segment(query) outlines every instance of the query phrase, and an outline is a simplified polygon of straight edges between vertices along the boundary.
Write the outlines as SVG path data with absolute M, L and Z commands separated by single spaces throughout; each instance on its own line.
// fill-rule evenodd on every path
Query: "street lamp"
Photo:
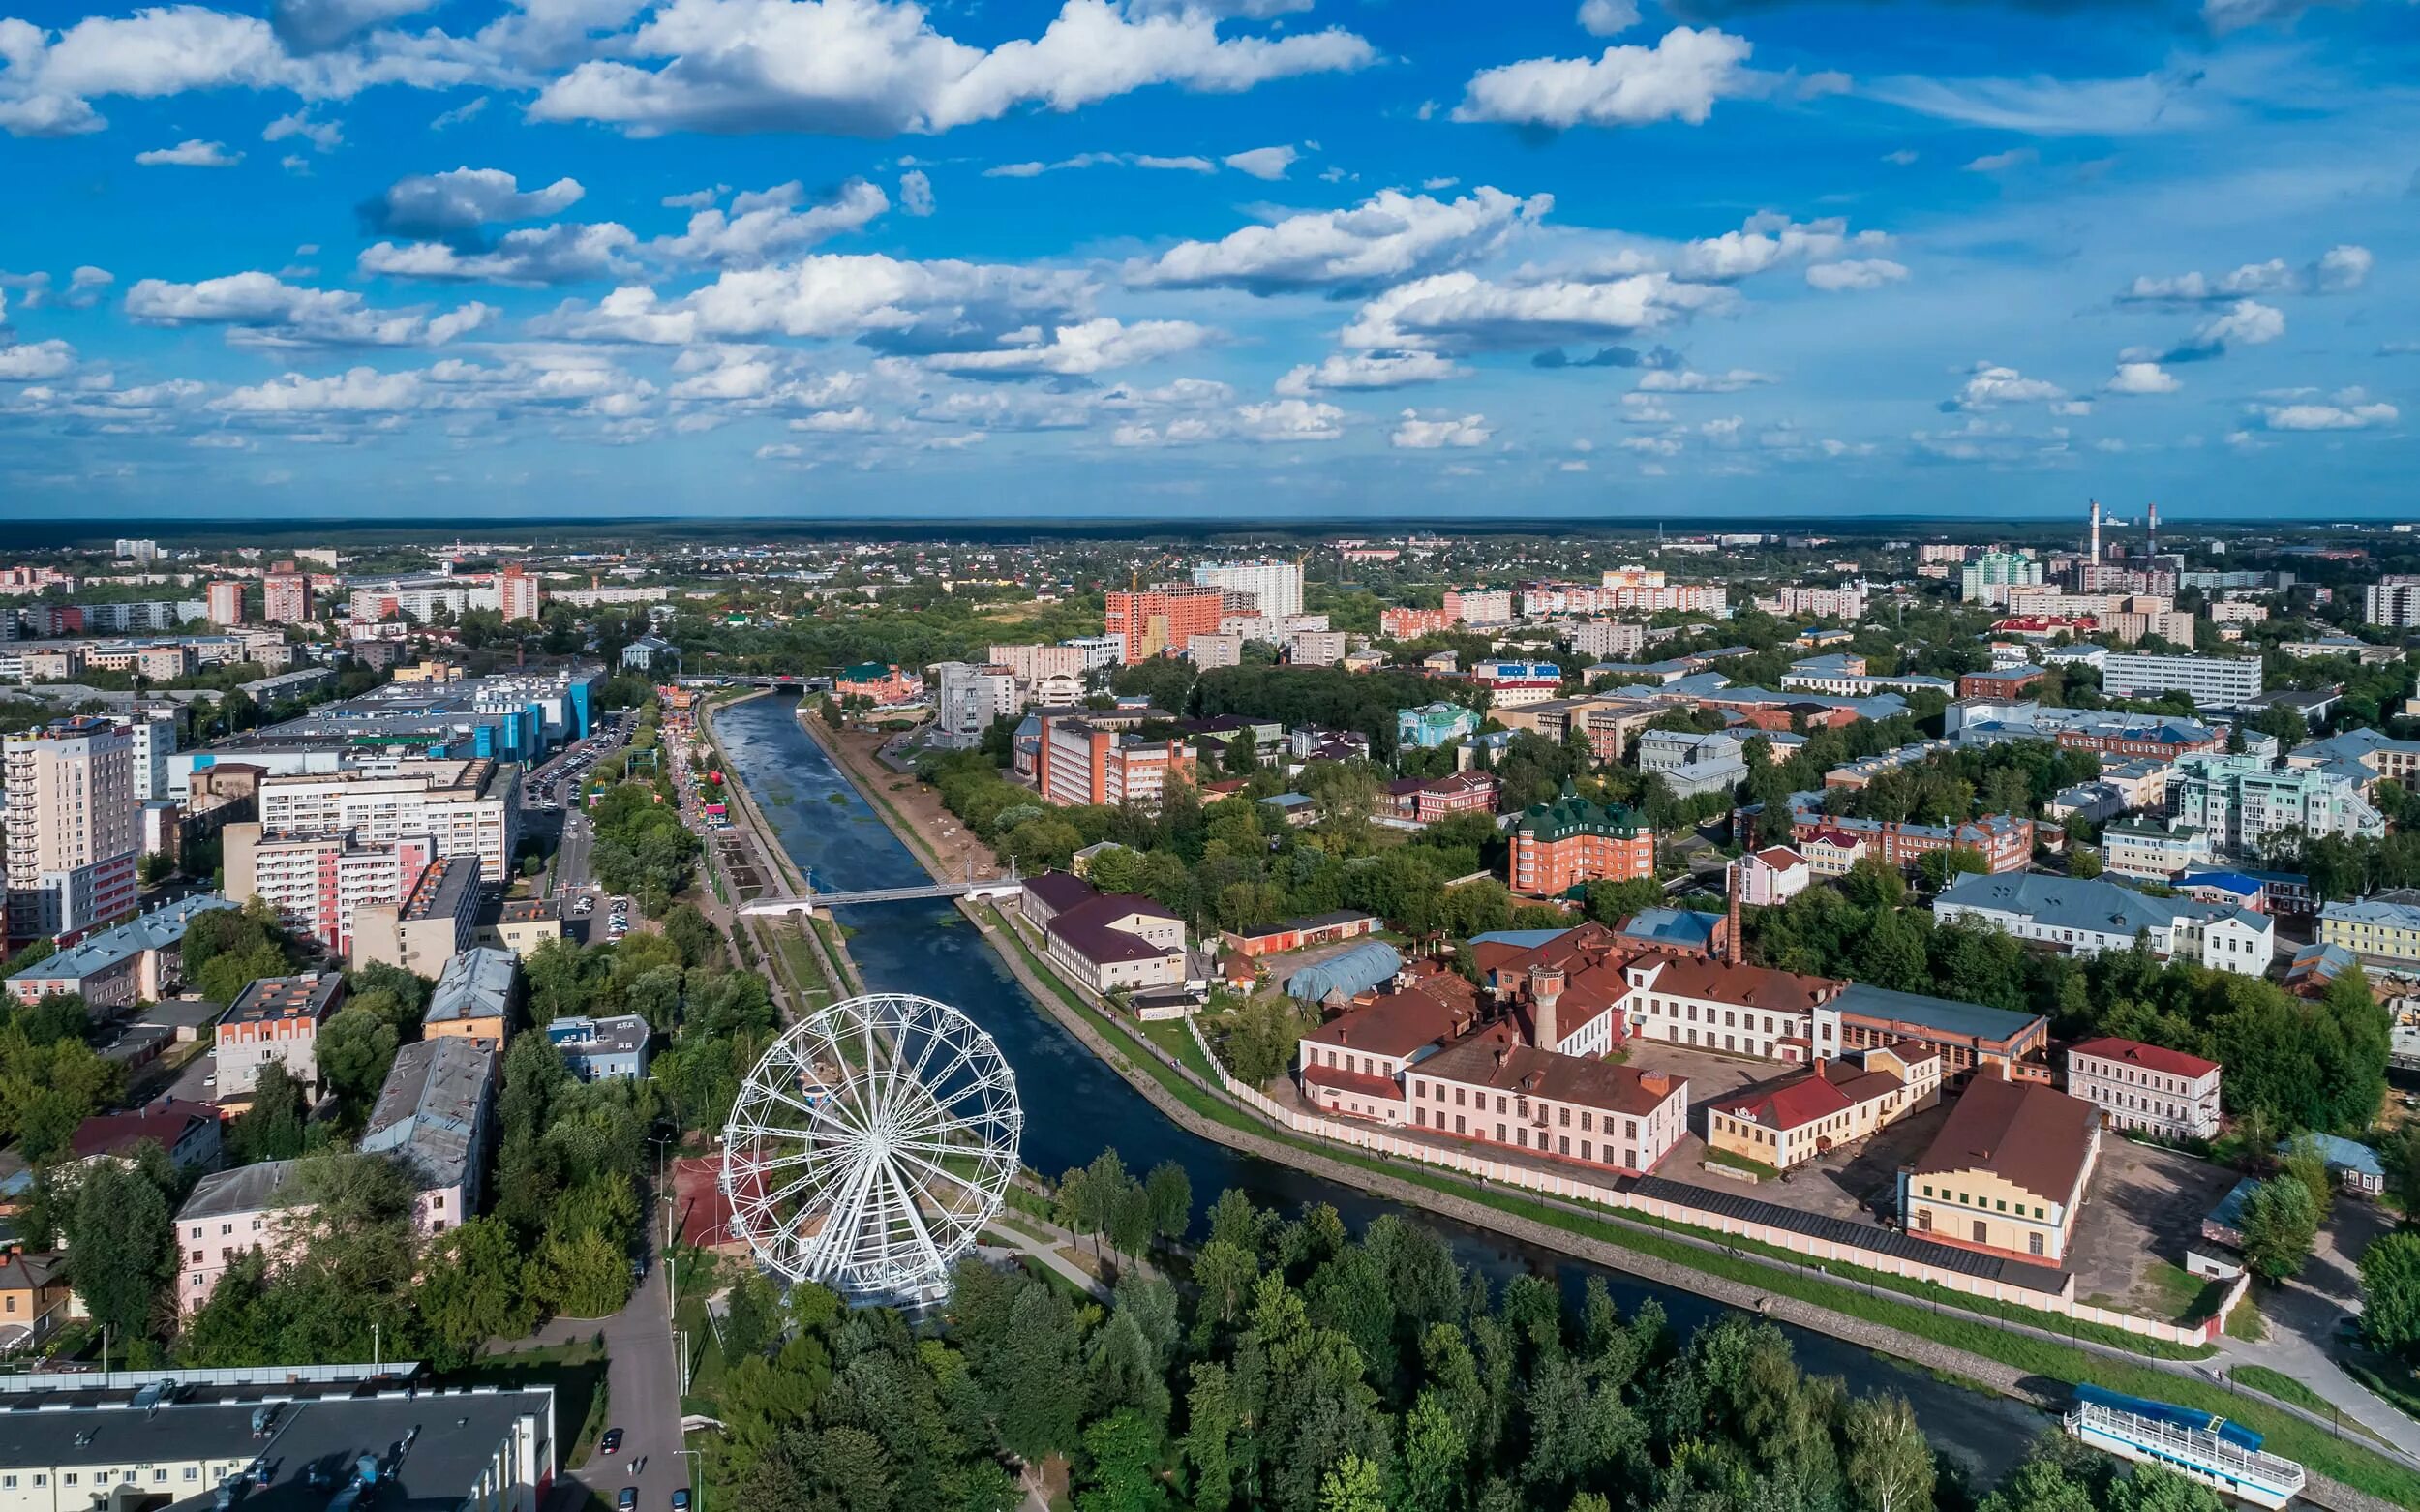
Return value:
M 703 1512 L 703 1478 L 702 1450 L 684 1447 L 675 1452 L 693 1461 L 690 1470 L 691 1489 L 695 1512 Z

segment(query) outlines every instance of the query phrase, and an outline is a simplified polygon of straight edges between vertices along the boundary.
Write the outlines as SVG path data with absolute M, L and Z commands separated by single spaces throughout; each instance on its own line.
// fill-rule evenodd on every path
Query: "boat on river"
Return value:
M 2286 1507 L 2303 1489 L 2306 1477 L 2300 1464 L 2262 1452 L 2263 1436 L 2242 1425 L 2198 1409 L 2126 1395 L 2086 1384 L 2076 1386 L 2074 1404 L 2063 1419 L 2066 1432 L 2080 1441 L 2138 1463 L 2156 1464 L 2247 1504 L 2271 1509 Z

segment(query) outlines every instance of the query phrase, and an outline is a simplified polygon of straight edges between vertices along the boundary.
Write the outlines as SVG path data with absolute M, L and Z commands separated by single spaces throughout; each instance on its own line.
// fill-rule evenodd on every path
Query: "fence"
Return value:
M 1929 1264 L 1918 1259 L 1739 1218 L 1718 1211 L 1626 1191 L 1577 1175 L 1497 1160 L 1473 1152 L 1303 1112 L 1233 1078 L 1212 1049 L 1194 1017 L 1186 1025 L 1219 1077 L 1216 1089 L 1271 1122 L 1298 1134 L 1477 1177 L 1483 1181 L 1669 1224 L 1677 1224 L 1789 1253 L 1808 1262 L 1841 1264 L 1937 1286 L 1965 1295 L 2107 1327 L 2174 1345 L 2210 1345 L 2250 1285 L 2249 1272 L 2235 1277 L 2215 1312 L 2199 1323 L 2185 1326 L 2075 1301 L 2072 1274 L 2056 1293 Z M 1208 1085 L 1187 1068 L 1177 1069 L 1195 1083 Z

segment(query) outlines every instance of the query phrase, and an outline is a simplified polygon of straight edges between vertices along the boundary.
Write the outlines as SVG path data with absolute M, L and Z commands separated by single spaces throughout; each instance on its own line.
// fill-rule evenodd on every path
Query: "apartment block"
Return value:
M 2420 907 L 2375 900 L 2325 903 L 2320 910 L 2317 933 L 2319 943 L 2340 947 L 2367 959 L 2405 968 L 2420 963 Z
M 357 1146 L 364 1153 L 395 1152 L 405 1162 L 418 1187 L 417 1226 L 423 1234 L 439 1234 L 474 1215 L 479 1204 L 499 1057 L 468 1038 L 447 1036 L 406 1044 L 398 1051 Z
M 1645 624 L 1603 620 L 1583 621 L 1570 627 L 1570 644 L 1574 654 L 1602 659 L 1636 656 L 1644 652 L 1646 632 Z
M 263 1068 L 275 1060 L 308 1090 L 319 1081 L 316 1059 L 317 1033 L 344 999 L 344 978 L 334 971 L 292 976 L 257 979 L 238 995 L 217 1021 L 212 1054 L 219 1098 L 249 1097 L 255 1090 Z
M 107 720 L 88 716 L 63 720 L 8 738 L 0 751 L 4 771 L 8 936 L 16 944 L 90 930 L 135 910 L 137 895 L 138 806 L 135 787 L 133 736 Z
M 1380 634 L 1385 638 L 1395 640 L 1410 640 L 1451 629 L 1456 622 L 1454 615 L 1448 610 L 1403 607 L 1393 607 L 1381 611 L 1379 621 Z
M 2365 621 L 2370 624 L 2389 628 L 2420 628 L 2420 575 L 2389 575 L 2365 590 Z
M 1302 571 L 1299 563 L 1276 560 L 1258 560 L 1246 562 L 1204 563 L 1193 568 L 1192 579 L 1194 585 L 1252 595 L 1258 615 L 1281 618 L 1300 614 L 1303 608 Z
M 974 747 L 997 719 L 1014 715 L 1021 706 L 1018 679 L 1013 666 L 1003 663 L 978 665 L 953 661 L 937 664 L 933 669 L 936 681 L 937 731 L 940 741 L 958 748 Z
M 220 1278 L 241 1257 L 257 1250 L 275 1262 L 288 1258 L 303 1237 L 303 1223 L 314 1209 L 302 1196 L 298 1160 L 265 1162 L 203 1175 L 176 1215 L 179 1270 L 176 1299 L 180 1313 L 190 1315 L 207 1302 Z
M 1512 892 L 1532 896 L 1556 896 L 1595 880 L 1626 881 L 1653 876 L 1654 836 L 1644 817 L 1621 805 L 1599 806 L 1576 796 L 1569 788 L 1553 803 L 1536 805 L 1524 812 L 1511 833 L 1510 881 Z
M 348 961 L 356 970 L 374 962 L 394 966 L 435 979 L 452 956 L 471 947 L 481 896 L 478 863 L 469 856 L 440 856 L 430 862 L 400 904 L 367 903 L 355 909 Z
M 2199 707 L 2225 707 L 2243 704 L 2258 696 L 2262 687 L 2261 661 L 2256 657 L 2226 658 L 2132 653 L 2111 653 L 2102 664 L 2102 690 L 2111 698 L 2154 698 L 2168 692 L 2184 692 Z
M 1077 717 L 1054 715 L 1042 717 L 1037 753 L 1037 788 L 1044 801 L 1062 805 L 1136 803 L 1155 808 L 1169 780 L 1193 781 L 1196 763 L 1192 745 L 1182 740 L 1151 741 Z
M 1120 641 L 1120 661 L 1130 666 L 1185 647 L 1195 634 L 1217 635 L 1225 605 L 1225 591 L 1215 587 L 1164 586 L 1140 590 L 1110 590 L 1104 594 L 1104 636 Z
M 1515 595 L 1508 590 L 1449 590 L 1444 593 L 1444 612 L 1458 624 L 1482 625 L 1504 624 L 1515 619 Z
M 2357 838 L 2380 838 L 2386 832 L 2384 817 L 2362 796 L 2363 785 L 2340 773 L 2310 769 L 2273 768 L 2257 757 L 2249 755 L 2201 755 L 2180 761 L 2170 778 L 2165 801 L 2170 818 L 2208 832 L 2214 853 L 2239 855 L 2260 852 L 2271 835 L 2293 829 L 2309 836 L 2337 835 Z
M 499 568 L 495 578 L 499 611 L 505 622 L 533 621 L 540 618 L 543 595 L 537 578 L 519 564 L 507 564 Z
M 358 848 L 380 849 L 408 836 L 427 836 L 437 856 L 474 856 L 487 882 L 509 882 L 521 814 L 518 769 L 487 759 L 413 759 L 370 769 L 274 775 L 262 780 L 258 795 L 260 832 L 269 837 L 346 836 Z
M 267 622 L 281 624 L 305 623 L 313 618 L 312 592 L 308 575 L 294 569 L 293 562 L 283 563 L 263 577 L 264 619 Z
M 245 584 L 239 580 L 211 581 L 206 590 L 207 618 L 213 625 L 231 626 L 244 622 Z
M 1047 678 L 1081 679 L 1088 670 L 1084 650 L 1073 645 L 995 645 L 989 647 L 986 657 L 987 664 L 1007 667 L 1020 686 L 1030 686 Z

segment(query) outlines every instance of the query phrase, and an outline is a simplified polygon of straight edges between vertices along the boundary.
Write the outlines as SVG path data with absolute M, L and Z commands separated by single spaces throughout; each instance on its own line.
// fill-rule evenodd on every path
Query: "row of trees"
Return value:
M 1287 1223 L 1230 1191 L 1215 1205 L 1190 1296 L 1159 1278 L 1129 1274 L 1104 1309 L 1019 1272 L 965 1262 L 940 1322 L 921 1330 L 889 1310 L 844 1311 L 819 1287 L 796 1287 L 781 1313 L 761 1297 L 746 1306 L 755 1347 L 731 1369 L 720 1408 L 730 1430 L 711 1451 L 717 1503 L 740 1512 L 930 1508 L 1005 1512 L 1027 1497 L 1020 1470 L 1047 1496 L 1065 1484 L 1078 1512 L 1610 1512 L 1613 1507 L 1909 1512 L 1970 1504 L 1953 1472 L 1937 1460 L 1904 1399 L 1804 1375 L 1776 1328 L 1734 1314 L 1680 1339 L 1652 1301 L 1624 1316 L 1598 1277 L 1570 1309 L 1549 1280 L 1525 1275 L 1500 1287 L 1459 1268 L 1435 1233 L 1388 1215 L 1353 1240 L 1331 1208 L 1313 1208 Z M 2119 1475 L 2108 1457 L 2077 1454 L 2051 1438 L 1984 1505 L 1988 1512 L 2219 1512 L 2217 1497 L 2153 1467 Z

